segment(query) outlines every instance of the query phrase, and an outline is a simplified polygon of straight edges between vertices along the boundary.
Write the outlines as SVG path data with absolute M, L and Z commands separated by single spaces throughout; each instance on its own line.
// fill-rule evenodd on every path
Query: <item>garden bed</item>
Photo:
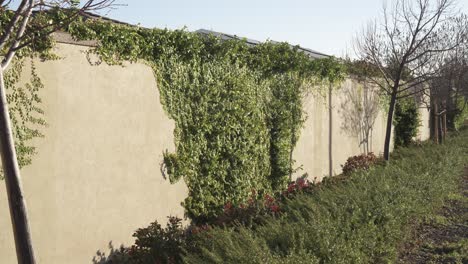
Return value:
M 390 163 L 372 166 L 367 170 L 359 170 L 347 176 L 329 179 L 286 197 L 274 200 L 276 206 L 274 212 L 254 210 L 258 215 L 247 214 L 249 221 L 239 218 L 237 222 L 231 220 L 224 226 L 219 224 L 196 226 L 185 229 L 176 223 L 164 228 L 155 223 L 134 233 L 137 240 L 134 246 L 114 251 L 113 257 L 107 258 L 101 255 L 96 263 L 357 263 L 383 263 L 412 260 L 411 253 L 401 253 L 402 241 L 407 241 L 414 236 L 413 228 L 432 216 L 443 207 L 451 208 L 446 200 L 460 196 L 459 184 L 463 169 L 468 163 L 468 131 L 464 130 L 451 137 L 442 145 L 435 145 L 429 142 L 395 150 Z M 271 206 L 271 196 L 266 205 Z M 457 229 L 453 232 L 465 232 Z

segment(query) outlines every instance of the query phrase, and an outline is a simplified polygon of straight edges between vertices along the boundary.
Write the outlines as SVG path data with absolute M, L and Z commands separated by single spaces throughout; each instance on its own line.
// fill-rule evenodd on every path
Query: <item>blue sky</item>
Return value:
M 111 11 L 108 16 L 116 19 L 135 24 L 139 23 L 143 26 L 174 29 L 186 26 L 190 31 L 204 28 L 259 40 L 270 39 L 280 41 L 285 41 L 332 55 L 341 56 L 346 55 L 346 50 L 351 51 L 353 37 L 367 21 L 379 15 L 382 9 L 382 0 L 260 0 L 239 0 L 233 1 L 211 0 L 164 0 L 118 0 L 118 2 L 127 4 Z M 468 0 L 459 0 L 460 7 L 468 14 Z
M 117 0 L 115 2 L 126 5 L 102 14 L 118 20 L 147 27 L 178 29 L 185 26 L 190 30 L 195 30 L 203 28 L 263 41 L 269 39 L 279 41 L 285 41 L 328 54 L 338 56 L 343 56 L 352 52 L 352 38 L 362 27 L 365 23 L 381 14 L 384 0 L 236 0 L 232 1 L 212 0 Z M 456 0 L 461 11 L 468 13 L 468 0 Z M 12 5 L 16 5 L 18 1 L 14 0 Z
M 129 1 L 119 0 L 119 2 L 128 4 L 108 13 L 110 17 L 135 24 L 140 22 L 142 26 L 176 29 L 185 26 L 190 30 L 204 28 L 259 40 L 270 39 L 280 41 L 285 41 L 329 54 L 341 56 L 346 48 L 350 46 L 353 34 L 367 21 L 377 14 L 381 9 L 381 0 L 291 0 L 287 1 L 269 0 L 242 0 L 232 1 L 200 0 L 196 1 L 182 0 L 169 0 L 165 1 L 153 0 L 135 0 Z

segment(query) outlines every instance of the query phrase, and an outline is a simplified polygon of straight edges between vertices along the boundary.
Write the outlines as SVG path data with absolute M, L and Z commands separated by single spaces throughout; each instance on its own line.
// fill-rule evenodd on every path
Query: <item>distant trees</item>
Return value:
M 382 19 L 371 22 L 357 37 L 355 41 L 356 54 L 361 62 L 372 66 L 377 74 L 368 76 L 369 80 L 377 85 L 383 92 L 389 96 L 389 104 L 384 149 L 384 160 L 389 160 L 390 141 L 396 103 L 403 98 L 418 95 L 423 95 L 430 87 L 430 81 L 439 75 L 444 66 L 441 62 L 452 56 L 453 52 L 466 40 L 467 20 L 465 16 L 459 15 L 455 9 L 455 2 L 451 0 L 395 0 L 390 7 L 384 5 Z
M 456 130 L 460 127 L 468 116 L 468 44 L 464 43 L 454 52 L 453 56 L 442 62 L 442 70 L 437 78 L 434 79 L 431 83 L 431 93 L 433 109 L 437 109 L 434 113 L 433 121 L 435 129 L 433 130 L 434 140 L 439 141 L 439 139 L 443 137 L 447 129 Z
M 31 239 L 24 196 L 22 191 L 19 167 L 14 142 L 5 84 L 5 73 L 12 61 L 17 57 L 21 57 L 27 54 L 31 55 L 51 48 L 50 34 L 67 25 L 86 11 L 96 10 L 110 7 L 114 0 L 88 0 L 81 4 L 79 0 L 23 0 L 19 1 L 5 0 L 0 0 L 0 151 L 14 234 L 18 263 L 23 264 L 35 263 L 35 259 Z

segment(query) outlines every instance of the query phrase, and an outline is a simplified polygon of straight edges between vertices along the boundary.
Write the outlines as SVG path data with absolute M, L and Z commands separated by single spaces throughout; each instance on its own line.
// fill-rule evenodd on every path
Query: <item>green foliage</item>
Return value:
M 456 101 L 457 110 L 455 115 L 454 118 L 454 122 L 453 120 L 455 130 L 458 131 L 464 124 L 468 118 L 468 99 L 462 98 L 458 98 Z
M 305 119 L 302 109 L 302 98 L 311 84 L 320 81 L 339 82 L 343 77 L 343 68 L 335 59 L 312 60 L 297 47 L 293 47 L 286 43 L 266 43 L 250 46 L 243 40 L 224 41 L 214 37 L 178 30 L 147 29 L 91 20 L 72 23 L 68 30 L 77 39 L 98 39 L 99 46 L 90 52 L 97 54 L 105 63 L 121 65 L 125 61 L 133 62 L 142 60 L 153 67 L 164 108 L 176 124 L 175 135 L 176 153 L 164 152 L 164 161 L 171 183 L 183 178 L 189 188 L 189 195 L 184 202 L 187 214 L 195 221 L 206 221 L 219 215 L 228 201 L 236 205 L 245 203 L 253 188 L 260 193 L 282 190 L 286 186 L 288 177 L 293 170 L 292 152 L 298 140 L 300 129 Z
M 400 148 L 393 154 L 395 162 L 386 166 L 378 166 L 366 171 L 359 171 L 344 179 L 316 185 L 311 191 L 298 193 L 289 199 L 281 200 L 281 215 L 266 215 L 254 225 L 229 225 L 225 227 L 204 227 L 185 230 L 171 221 L 165 229 L 156 223 L 135 233 L 137 238 L 136 246 L 114 250 L 107 260 L 99 263 L 345 263 L 389 263 L 395 261 L 399 244 L 408 238 L 409 230 L 415 222 L 425 219 L 443 205 L 445 199 L 452 197 L 458 190 L 459 176 L 468 160 L 468 131 L 463 131 L 458 137 L 448 139 L 446 145 L 427 144 L 408 148 Z M 463 253 L 464 247 L 451 246 L 450 250 Z M 171 249 L 165 248 L 171 244 Z
M 165 229 L 156 222 L 135 232 L 135 245 L 117 250 L 111 247 L 111 254 L 107 257 L 100 252 L 96 263 L 256 263 L 390 263 L 395 261 L 400 243 L 406 239 L 411 239 L 409 230 L 415 223 L 426 220 L 443 205 L 445 200 L 461 196 L 458 188 L 459 176 L 468 160 L 468 130 L 464 130 L 457 137 L 448 139 L 446 145 L 435 145 L 427 143 L 409 148 L 400 148 L 394 152 L 394 163 L 383 166 L 376 165 L 364 170 L 357 171 L 345 177 L 332 177 L 325 182 L 312 185 L 304 179 L 291 183 L 286 191 L 275 199 L 269 196 L 257 201 L 251 200 L 247 206 L 236 208 L 229 204 L 225 205 L 225 215 L 219 219 L 224 222 L 211 225 L 193 225 L 186 228 L 182 227 L 179 219 L 171 218 Z M 260 213 L 264 209 L 274 204 L 279 206 L 279 211 L 270 209 L 269 213 Z M 467 247 L 457 245 L 449 250 L 463 253 Z
M 30 143 L 34 138 L 43 137 L 40 128 L 47 124 L 43 117 L 44 113 L 40 107 L 41 101 L 39 94 L 40 90 L 44 87 L 37 73 L 35 65 L 31 59 L 30 76 L 30 81 L 23 86 L 19 85 L 19 81 L 23 72 L 24 63 L 25 59 L 16 59 L 4 75 L 4 80 L 7 91 L 7 101 L 9 105 L 9 110 L 13 128 L 13 133 L 19 166 L 22 167 L 31 164 L 33 155 L 36 153 L 36 148 Z
M 44 113 L 40 106 L 41 104 L 40 91 L 44 86 L 37 72 L 34 62 L 34 58 L 39 58 L 43 60 L 47 60 L 58 59 L 51 51 L 54 42 L 48 31 L 47 25 L 51 24 L 63 19 L 63 11 L 57 9 L 53 9 L 46 13 L 38 13 L 31 19 L 27 26 L 26 32 L 32 34 L 26 34 L 24 38 L 20 44 L 29 43 L 29 44 L 17 51 L 14 58 L 9 66 L 4 73 L 4 80 L 7 92 L 7 99 L 13 128 L 12 129 L 19 166 L 23 167 L 30 164 L 35 153 L 36 149 L 31 142 L 34 138 L 43 137 L 41 130 L 46 124 L 44 117 Z M 0 10 L 0 35 L 2 35 L 13 15 L 12 10 Z M 6 55 L 7 50 L 12 39 L 10 40 L 0 52 L 0 57 Z M 21 77 L 26 75 L 30 81 L 20 84 L 20 81 L 26 81 L 28 79 Z
M 19 44 L 24 47 L 16 51 L 15 56 L 18 60 L 31 57 L 38 57 L 45 60 L 52 59 L 56 59 L 56 57 L 51 51 L 54 44 L 55 43 L 53 39 L 50 35 L 51 25 L 61 24 L 60 21 L 64 19 L 64 12 L 68 12 L 55 7 L 47 12 L 37 12 L 28 22 L 25 33 L 22 38 Z M 0 34 L 2 36 L 14 14 L 12 10 L 0 10 Z M 14 39 L 11 37 L 4 47 L 0 51 L 0 56 L 5 56 Z M 18 30 L 18 24 L 13 30 Z
M 147 227 L 136 230 L 133 236 L 135 239 L 135 244 L 130 247 L 125 247 L 115 248 L 110 242 L 109 247 L 109 254 L 99 251 L 93 259 L 93 263 L 98 264 L 152 264 L 156 263 L 161 264 L 173 264 L 182 262 L 183 252 L 194 246 L 190 239 L 189 232 L 182 227 L 182 220 L 176 217 L 168 217 L 168 222 L 165 228 L 156 221 L 152 223 Z
M 128 250 L 133 259 L 138 260 L 132 263 L 180 263 L 181 259 L 179 254 L 182 250 L 182 248 L 188 248 L 186 237 L 186 234 L 182 228 L 182 224 L 181 219 L 174 217 L 170 217 L 166 229 L 156 222 L 145 228 L 138 229 L 133 235 L 135 238 L 135 245 Z
M 396 103 L 395 108 L 394 126 L 395 132 L 395 147 L 408 146 L 412 142 L 414 137 L 416 137 L 418 132 L 418 128 L 421 122 L 419 114 L 418 107 L 414 99 L 410 97 L 410 98 L 400 100 Z
M 274 259 L 279 263 L 286 263 L 292 259 L 300 260 L 304 263 L 390 263 L 395 261 L 399 244 L 407 237 L 413 221 L 422 219 L 442 206 L 444 200 L 457 190 L 459 176 L 468 160 L 468 131 L 464 131 L 459 137 L 447 140 L 447 145 L 434 145 L 430 144 L 398 149 L 394 154 L 394 162 L 385 166 L 378 166 L 368 171 L 359 171 L 346 180 L 330 185 L 324 185 L 319 191 L 303 194 L 282 204 L 283 215 L 279 218 L 265 218 L 262 225 L 252 228 L 240 226 L 236 228 L 215 228 L 198 237 L 197 248 L 187 253 L 183 263 L 270 263 Z
M 293 173 L 293 167 L 292 152 L 299 138 L 299 132 L 305 119 L 302 107 L 302 103 L 303 87 L 300 78 L 293 74 L 281 74 L 273 77 L 273 81 L 270 86 L 271 92 L 271 97 L 268 103 L 268 124 L 270 140 L 270 146 L 269 153 L 271 165 L 271 173 L 269 177 L 273 190 L 280 190 L 284 187 L 288 180 L 288 176 Z
M 198 216 L 215 217 L 213 209 L 223 205 L 228 201 L 238 204 L 245 201 L 253 188 L 260 190 L 266 190 L 270 189 L 266 180 L 270 170 L 268 151 L 269 145 L 265 106 L 262 98 L 266 96 L 265 89 L 248 70 L 237 65 L 221 61 L 214 61 L 200 65 L 200 69 L 195 68 L 199 65 L 170 64 L 167 69 L 178 69 L 166 72 L 172 76 L 166 77 L 172 88 L 162 89 L 162 97 L 171 99 L 165 106 L 170 109 L 171 116 L 176 122 L 176 127 L 174 133 L 177 152 L 176 156 L 166 154 L 166 159 L 172 158 L 175 162 L 166 164 L 172 182 L 184 176 L 190 193 L 184 203 L 189 216 L 194 218 Z
M 371 76 L 372 77 L 377 77 L 381 74 L 380 73 L 379 69 L 375 66 L 365 61 L 361 60 L 356 60 L 346 59 L 344 63 L 346 67 L 348 74 L 352 75 L 358 78 L 363 78 Z

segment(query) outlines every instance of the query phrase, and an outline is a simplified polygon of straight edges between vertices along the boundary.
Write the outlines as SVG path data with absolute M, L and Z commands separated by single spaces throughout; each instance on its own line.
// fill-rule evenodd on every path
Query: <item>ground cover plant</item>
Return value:
M 406 239 L 413 224 L 432 215 L 435 209 L 443 207 L 445 200 L 459 193 L 458 185 L 463 169 L 468 163 L 468 130 L 463 130 L 457 135 L 448 139 L 445 145 L 436 145 L 429 143 L 398 149 L 393 154 L 394 162 L 387 165 L 377 165 L 365 170 L 358 170 L 348 176 L 344 176 L 328 179 L 319 184 L 296 182 L 291 189 L 272 200 L 267 198 L 263 203 L 266 207 L 274 203 L 279 207 L 256 215 L 257 221 L 235 223 L 228 221 L 226 225 L 208 225 L 188 228 L 181 232 L 174 232 L 174 223 L 170 223 L 167 228 L 158 227 L 152 236 L 147 232 L 136 231 L 137 242 L 133 247 L 120 249 L 113 253 L 114 262 L 102 255 L 95 263 L 384 263 L 397 261 L 399 244 Z M 174 233 L 178 234 L 176 241 L 181 241 L 172 256 L 160 257 L 161 252 L 151 251 L 157 247 L 150 243 L 139 247 L 139 241 L 161 241 L 161 237 L 166 237 Z M 159 249 L 165 243 L 173 243 L 167 238 L 163 244 L 158 244 Z M 123 256 L 129 258 L 128 262 L 120 262 Z M 235 209 L 227 208 L 229 213 Z
M 407 242 L 402 245 L 399 255 L 399 263 L 468 263 L 468 168 L 466 168 L 464 175 L 460 182 L 460 193 L 456 193 L 451 195 L 440 211 L 424 219 L 414 230 Z
M 316 191 L 285 202 L 281 207 L 284 213 L 279 217 L 272 217 L 264 224 L 253 229 L 241 227 L 235 228 L 219 228 L 207 233 L 199 238 L 202 246 L 195 251 L 188 254 L 184 260 L 188 263 L 232 263 L 237 262 L 264 263 L 277 261 L 281 263 L 307 258 L 307 263 L 313 263 L 315 259 L 323 263 L 382 263 L 395 261 L 399 242 L 404 238 L 410 221 L 431 214 L 435 208 L 442 206 L 445 199 L 452 193 L 457 192 L 457 186 L 463 167 L 468 163 L 468 134 L 466 129 L 460 136 L 450 139 L 445 146 L 428 144 L 400 149 L 392 155 L 398 160 L 386 166 L 378 166 L 369 170 L 356 172 L 347 180 L 323 187 Z

